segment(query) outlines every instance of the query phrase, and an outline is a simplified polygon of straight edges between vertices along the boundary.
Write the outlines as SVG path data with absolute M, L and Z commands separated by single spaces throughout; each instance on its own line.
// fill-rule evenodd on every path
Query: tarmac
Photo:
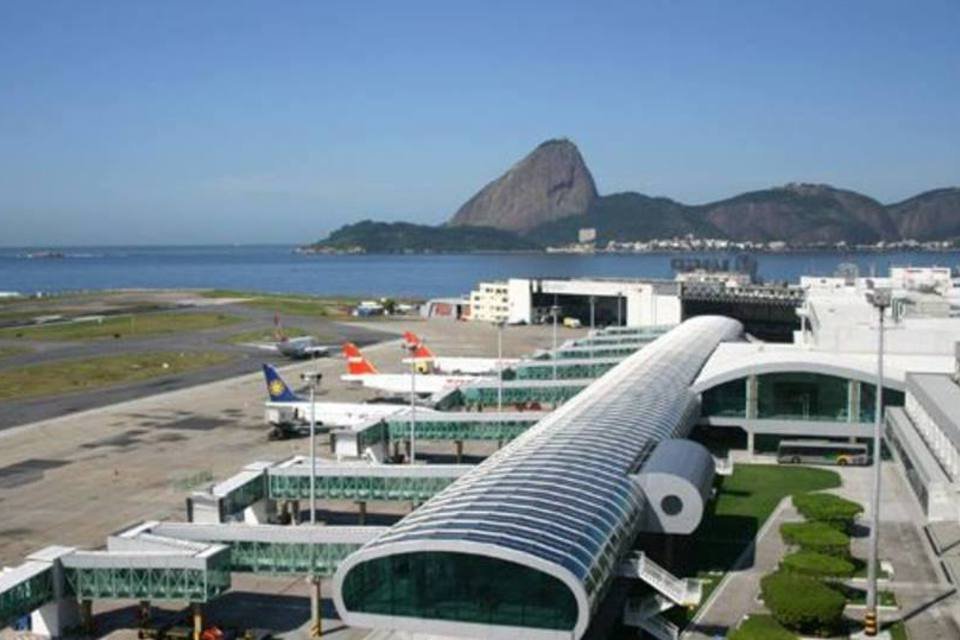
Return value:
M 0 430 L 0 565 L 18 564 L 29 553 L 52 543 L 93 549 L 102 547 L 108 534 L 148 519 L 184 520 L 186 498 L 191 490 L 229 476 L 253 460 L 276 460 L 307 452 L 307 439 L 269 441 L 262 411 L 266 393 L 261 374 L 253 373 L 153 394 Z M 270 627 L 302 638 L 309 615 L 307 587 L 303 580 L 237 575 L 232 594 L 209 607 L 209 622 L 236 623 L 240 626 Z M 346 323 L 331 328 L 346 334 L 370 336 L 397 335 L 410 328 L 420 334 L 437 354 L 496 357 L 497 331 L 491 324 L 411 319 Z M 371 391 L 347 386 L 339 378 L 346 365 L 340 357 L 287 364 L 280 371 L 293 386 L 300 387 L 299 374 L 310 369 L 322 372 L 323 380 L 318 400 L 361 401 L 374 397 Z M 551 345 L 550 327 L 520 326 L 503 330 L 503 357 L 520 357 Z M 134 603 L 97 602 L 95 609 L 103 636 L 133 638 Z M 383 371 L 404 371 L 399 338 L 366 347 L 363 352 Z M 408 505 L 370 503 L 367 522 L 389 524 L 410 510 Z M 353 503 L 324 504 L 319 519 L 330 524 L 356 523 Z M 418 452 L 437 461 L 450 460 L 453 445 L 418 443 Z M 465 454 L 478 460 L 492 451 L 491 443 L 466 443 Z M 363 638 L 367 631 L 341 629 L 326 637 Z M 584 330 L 560 330 L 560 340 L 583 335 Z M 61 399 L 48 406 L 74 407 L 75 400 Z M 91 404 L 110 399 L 108 392 L 97 392 Z M 249 356 L 250 367 L 258 366 L 263 357 Z M 330 631 L 340 624 L 332 618 L 325 623 Z M 334 616 L 331 602 L 325 601 L 327 615 Z M 330 455 L 325 439 L 319 455 Z M 235 324 L 230 333 L 245 329 Z M 135 396 L 141 391 L 125 390 Z

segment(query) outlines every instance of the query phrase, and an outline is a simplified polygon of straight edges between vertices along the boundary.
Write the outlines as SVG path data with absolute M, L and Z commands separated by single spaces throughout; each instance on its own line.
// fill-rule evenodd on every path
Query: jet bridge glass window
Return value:
M 449 552 L 415 552 L 386 556 L 358 564 L 345 577 L 342 589 L 345 606 L 351 611 L 373 614 L 459 621 L 473 623 L 566 630 L 572 630 L 576 624 L 578 609 L 574 596 L 565 584 L 553 576 L 513 562 L 479 555 Z

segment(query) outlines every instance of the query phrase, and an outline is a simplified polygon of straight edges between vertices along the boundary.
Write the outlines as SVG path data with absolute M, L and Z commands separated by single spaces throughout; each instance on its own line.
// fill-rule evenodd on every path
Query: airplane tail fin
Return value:
M 431 359 L 435 358 L 435 355 L 416 334 L 408 331 L 403 334 L 406 347 L 411 350 L 414 358 L 419 359 Z
M 343 354 L 347 361 L 347 372 L 351 375 L 365 375 L 378 373 L 376 367 L 368 360 L 363 355 L 359 348 L 353 342 L 348 342 L 343 345 Z
M 274 366 L 267 364 L 263 364 L 263 372 L 265 377 L 269 399 L 274 402 L 294 402 L 303 400 L 298 395 L 294 393 L 282 378 Z

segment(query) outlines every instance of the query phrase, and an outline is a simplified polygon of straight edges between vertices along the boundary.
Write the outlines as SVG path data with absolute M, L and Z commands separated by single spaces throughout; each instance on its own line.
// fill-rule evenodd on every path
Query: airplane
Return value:
M 355 344 L 348 342 L 343 345 L 343 353 L 347 361 L 347 374 L 340 376 L 343 381 L 392 394 L 410 394 L 414 388 L 417 395 L 426 396 L 440 395 L 465 384 L 484 379 L 475 375 L 447 375 L 428 373 L 388 373 L 380 373 L 374 365 L 364 357 L 361 351 Z
M 408 331 L 403 334 L 404 343 L 407 349 L 413 353 L 413 357 L 404 359 L 404 363 L 417 365 L 418 371 L 444 374 L 495 375 L 500 368 L 507 369 L 519 362 L 519 360 L 504 358 L 498 362 L 498 358 L 474 357 L 456 357 L 438 356 L 413 332 Z
M 276 427 L 274 434 L 280 437 L 286 437 L 298 431 L 297 425 L 309 424 L 311 413 L 311 405 L 310 401 L 294 392 L 281 376 L 274 366 L 266 363 L 262 365 L 269 399 L 265 404 L 268 421 Z M 325 402 L 313 402 L 314 417 L 317 423 L 326 427 L 347 427 L 375 420 L 382 419 L 406 409 L 407 404 L 379 404 L 336 402 Z
M 330 345 L 319 344 L 315 337 L 311 336 L 290 337 L 286 335 L 281 324 L 279 314 L 274 314 L 275 335 L 275 342 L 271 344 L 255 344 L 249 345 L 262 349 L 274 351 L 288 358 L 297 359 L 324 357 L 329 356 L 335 347 Z

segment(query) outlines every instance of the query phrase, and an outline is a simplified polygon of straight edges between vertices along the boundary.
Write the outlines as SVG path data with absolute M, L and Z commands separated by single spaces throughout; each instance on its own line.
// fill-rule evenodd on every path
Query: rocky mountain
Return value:
M 485 186 L 462 206 L 448 223 L 453 226 L 487 226 L 524 233 L 553 220 L 587 213 L 598 197 L 595 183 L 576 145 L 565 139 L 555 139 L 543 143 L 500 177 Z
M 597 229 L 597 243 L 641 241 L 691 235 L 701 238 L 722 238 L 738 241 L 784 241 L 794 244 L 834 243 L 871 244 L 881 240 L 960 240 L 960 187 L 930 191 L 889 206 L 867 196 L 828 185 L 796 183 L 750 192 L 707 204 L 689 205 L 667 198 L 628 192 L 598 196 L 592 176 L 575 144 L 565 138 L 545 141 L 499 178 L 490 183 L 464 204 L 447 224 L 436 227 L 399 223 L 389 224 L 366 221 L 342 228 L 314 246 L 319 250 L 360 250 L 369 252 L 526 250 L 575 242 L 580 228 L 591 227 Z
M 901 237 L 919 240 L 938 240 L 954 238 L 960 238 L 960 188 L 946 188 L 926 192 L 889 206 L 889 210 Z

